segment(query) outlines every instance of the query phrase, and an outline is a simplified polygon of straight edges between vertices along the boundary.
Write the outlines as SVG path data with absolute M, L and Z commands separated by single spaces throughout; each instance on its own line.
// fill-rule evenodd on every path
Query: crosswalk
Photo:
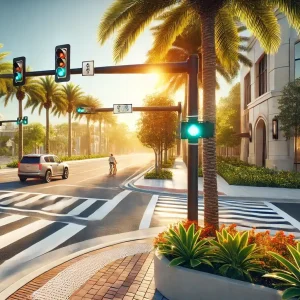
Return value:
M 77 234 L 87 226 L 74 223 L 60 222 L 36 218 L 22 215 L 1 213 L 0 216 L 0 273 L 7 269 L 11 269 L 18 266 L 46 253 L 55 249 Z
M 100 216 L 104 204 L 110 199 L 102 199 L 78 197 L 74 197 L 61 195 L 56 195 L 32 193 L 10 192 L 0 191 L 0 209 L 5 210 L 21 211 L 28 210 L 26 211 L 37 212 L 57 216 L 69 216 L 91 220 L 94 220 L 93 215 L 95 216 L 100 210 Z
M 256 231 L 261 231 L 270 230 L 271 235 L 278 231 L 282 230 L 288 233 L 294 234 L 297 239 L 300 239 L 300 231 L 296 228 L 287 220 L 272 209 L 272 206 L 267 203 L 250 201 L 240 201 L 219 199 L 219 216 L 220 224 L 230 225 L 231 224 L 236 224 L 239 229 L 246 230 L 256 227 Z M 164 226 L 176 222 L 181 219 L 186 219 L 187 213 L 187 197 L 179 197 L 159 196 L 153 213 L 151 224 L 152 227 L 159 226 Z M 204 215 L 204 206 L 203 199 L 198 199 L 198 212 L 199 224 L 203 223 Z

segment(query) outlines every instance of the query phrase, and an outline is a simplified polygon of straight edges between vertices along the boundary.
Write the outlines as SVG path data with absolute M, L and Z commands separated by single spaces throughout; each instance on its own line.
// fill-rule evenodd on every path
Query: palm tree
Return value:
M 0 74 L 11 73 L 13 68 L 12 67 L 12 63 L 10 62 L 3 62 L 3 59 L 10 53 L 6 52 L 2 52 L 1 54 L 0 52 Z M 12 85 L 12 79 L 8 79 L 0 78 L 0 95 L 2 96 L 7 93 L 8 86 Z M 4 47 L 2 46 L 4 45 L 0 44 L 0 48 Z
M 285 13 L 290 24 L 300 31 L 300 4 L 298 0 L 213 0 L 188 0 L 184 1 L 172 0 L 159 1 L 139 0 L 116 0 L 107 10 L 99 27 L 98 37 L 102 44 L 118 29 L 113 52 L 115 61 L 119 62 L 129 50 L 139 35 L 151 21 L 172 9 L 173 13 L 168 15 L 163 27 L 155 37 L 154 47 L 157 51 L 156 55 L 158 59 L 163 58 L 177 37 L 189 24 L 193 23 L 195 19 L 200 18 L 201 24 L 202 48 L 201 46 L 202 60 L 203 116 L 204 121 L 216 122 L 216 103 L 215 99 L 216 79 L 216 62 L 217 58 L 230 68 L 238 55 L 239 39 L 238 31 L 235 22 L 237 18 L 250 30 L 259 41 L 266 53 L 273 53 L 277 51 L 280 44 L 280 28 L 275 14 L 276 8 Z M 218 198 L 216 172 L 216 143 L 215 139 L 204 139 L 203 144 L 204 203 L 204 223 L 218 228 Z
M 50 124 L 50 109 L 52 106 L 52 112 L 56 115 L 60 116 L 61 114 L 65 114 L 67 107 L 66 99 L 63 97 L 64 95 L 61 88 L 55 81 L 53 76 L 47 76 L 40 79 L 37 83 L 42 91 L 43 93 L 43 97 L 37 98 L 32 98 L 27 101 L 25 108 L 32 107 L 32 113 L 38 106 L 40 115 L 44 107 L 46 111 L 46 131 L 45 152 L 48 153 L 50 152 L 49 146 Z
M 171 48 L 167 52 L 162 62 L 167 62 L 186 61 L 190 55 L 197 53 L 199 57 L 200 67 L 199 65 L 198 83 L 200 89 L 202 86 L 202 70 L 201 65 L 202 61 L 201 44 L 201 25 L 200 18 L 197 18 L 192 24 L 187 26 L 180 35 L 177 36 Z M 185 86 L 185 97 L 182 114 L 183 119 L 187 119 L 187 84 L 188 76 L 185 74 L 176 74 L 161 74 L 161 79 L 159 85 L 164 85 L 167 92 L 174 93 L 183 86 Z M 217 58 L 216 65 L 217 72 L 229 83 L 237 74 L 241 63 L 250 67 L 252 64 L 248 58 L 239 52 L 235 57 L 239 61 L 231 63 L 234 66 L 228 69 L 229 65 L 222 65 L 222 61 Z M 157 62 L 156 49 L 152 48 L 148 53 L 148 58 L 147 63 Z M 244 42 L 249 40 L 249 38 L 244 36 L 239 36 L 240 41 L 239 50 L 246 50 L 243 44 Z M 187 164 L 187 141 L 183 140 L 183 159 Z M 154 35 L 158 34 L 164 24 L 164 23 L 152 28 Z M 201 158 L 202 150 L 201 140 L 199 143 L 199 164 L 201 164 L 202 156 Z M 244 31 L 245 27 L 238 24 L 238 32 Z M 161 19 L 165 21 L 166 17 L 173 11 L 170 11 Z
M 70 157 L 72 154 L 72 135 L 71 137 L 72 129 L 72 113 L 74 113 L 74 109 L 80 101 L 83 95 L 81 88 L 77 84 L 76 87 L 73 83 L 69 83 L 65 86 L 62 86 L 63 96 L 64 99 L 67 104 L 68 122 L 68 156 Z
M 102 105 L 100 101 L 97 98 L 90 95 L 86 95 L 84 96 L 83 96 L 78 104 L 80 106 L 84 106 L 94 108 L 101 107 Z M 93 122 L 97 121 L 97 118 L 99 118 L 98 114 L 85 114 L 85 115 L 87 122 L 87 155 L 90 155 L 91 153 L 91 149 L 90 130 L 90 124 L 91 120 Z M 77 115 L 75 116 L 80 118 L 84 115 L 80 114 L 76 114 Z
M 19 102 L 18 114 L 19 118 L 23 118 L 23 109 L 22 102 L 26 96 L 28 102 L 35 101 L 39 101 L 44 97 L 43 92 L 37 80 L 30 77 L 26 77 L 26 83 L 22 86 L 14 87 L 11 79 L 7 85 L 7 90 L 4 97 L 4 106 L 7 106 L 8 102 L 16 97 Z M 19 125 L 18 146 L 18 160 L 20 161 L 23 155 L 23 128 L 22 124 Z M 26 70 L 29 71 L 29 69 Z

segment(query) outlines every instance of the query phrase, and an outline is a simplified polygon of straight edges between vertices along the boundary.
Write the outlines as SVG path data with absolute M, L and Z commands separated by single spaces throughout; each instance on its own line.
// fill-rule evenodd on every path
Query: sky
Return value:
M 71 44 L 71 68 L 81 68 L 83 61 L 94 60 L 95 67 L 116 65 L 113 61 L 113 36 L 103 46 L 98 42 L 97 31 L 103 15 L 108 7 L 112 4 L 114 0 L 0 0 L 1 7 L 0 14 L 0 44 L 4 44 L 0 51 L 11 53 L 4 59 L 11 61 L 15 57 L 26 56 L 26 64 L 33 71 L 54 69 L 55 59 L 55 46 L 63 44 Z M 97 74 L 93 76 L 71 75 L 71 82 L 79 85 L 85 93 L 97 97 L 102 103 L 104 107 L 113 107 L 113 104 L 131 104 L 135 106 L 142 106 L 145 96 L 154 92 L 158 77 L 156 74 L 137 74 L 107 75 Z M 145 62 L 147 52 L 151 47 L 153 40 L 149 27 L 140 36 L 125 58 L 120 64 L 140 64 Z M 0 114 L 5 119 L 17 119 L 17 98 L 13 99 L 5 108 L 3 104 L 3 99 L 0 98 Z M 125 122 L 132 131 L 139 117 L 139 113 L 118 115 L 118 122 Z M 31 114 L 31 109 L 26 109 L 22 115 L 28 116 L 29 123 L 39 122 L 45 125 L 45 110 L 39 116 L 37 111 Z M 217 91 L 217 99 L 227 95 L 232 85 L 227 84 L 223 79 L 219 79 L 221 89 Z M 59 118 L 51 116 L 51 124 L 57 124 L 67 122 L 67 118 L 63 116 Z M 174 96 L 175 102 L 184 101 L 184 91 L 180 91 Z M 25 107 L 26 100 L 22 103 Z M 237 83 L 238 77 L 233 83 Z

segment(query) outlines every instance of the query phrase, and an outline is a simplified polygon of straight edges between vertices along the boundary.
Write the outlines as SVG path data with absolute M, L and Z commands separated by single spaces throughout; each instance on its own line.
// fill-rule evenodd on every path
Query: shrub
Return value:
M 77 160 L 92 159 L 97 158 L 108 157 L 108 155 L 99 155 L 96 154 L 92 155 L 75 155 L 70 157 L 66 156 L 59 156 L 59 159 L 63 161 L 70 161 Z
M 146 173 L 144 176 L 145 179 L 172 179 L 172 175 L 173 175 L 171 171 L 167 170 L 161 170 L 161 171 L 157 173 L 154 171 Z
M 194 268 L 202 264 L 212 265 L 208 259 L 206 253 L 208 252 L 209 248 L 205 239 L 199 240 L 199 237 L 201 233 L 201 230 L 195 230 L 195 225 L 191 224 L 187 230 L 180 222 L 177 231 L 170 228 L 164 234 L 163 239 L 157 247 L 158 253 L 168 255 L 171 259 L 169 266 L 175 266 L 183 264 L 189 267 Z
M 198 177 L 203 177 L 203 172 L 202 167 L 199 167 L 198 170 Z
M 260 249 L 257 248 L 256 244 L 248 244 L 249 234 L 248 230 L 242 233 L 238 232 L 234 235 L 230 234 L 225 228 L 221 232 L 217 232 L 217 240 L 210 240 L 210 242 L 214 247 L 210 253 L 212 257 L 211 261 L 216 264 L 219 274 L 226 277 L 240 280 L 252 282 L 251 272 L 264 273 L 259 260 L 261 256 Z
M 254 166 L 234 159 L 230 159 L 218 158 L 217 164 L 218 174 L 222 176 L 229 184 L 236 185 L 256 186 L 265 187 L 271 187 L 294 188 L 300 188 L 300 173 L 285 171 L 277 171 L 262 167 Z
M 285 283 L 276 286 L 284 286 L 288 288 L 283 292 L 282 299 L 290 299 L 295 297 L 300 298 L 300 243 L 298 243 L 295 249 L 293 246 L 288 245 L 287 247 L 290 254 L 293 258 L 293 263 L 292 263 L 282 256 L 274 252 L 267 252 L 285 267 L 285 268 L 272 273 L 266 274 L 263 276 L 266 277 L 271 278 L 283 281 Z
M 12 168 L 18 168 L 18 160 L 15 160 L 7 164 L 7 167 Z

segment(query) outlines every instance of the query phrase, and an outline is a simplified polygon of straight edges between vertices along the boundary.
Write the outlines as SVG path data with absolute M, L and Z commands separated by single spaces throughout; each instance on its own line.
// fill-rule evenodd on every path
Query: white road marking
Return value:
M 94 203 L 97 201 L 94 199 L 89 199 L 87 200 L 78 206 L 76 207 L 67 214 L 67 215 L 74 216 L 78 215 L 93 204 Z
M 14 222 L 22 219 L 27 217 L 28 216 L 15 215 L 11 215 L 4 218 L 1 218 L 0 221 L 0 227 Z
M 152 216 L 153 216 L 157 201 L 158 201 L 158 195 L 153 195 L 145 211 L 142 219 L 139 226 L 139 229 L 142 229 L 149 228 L 151 223 Z
M 44 254 L 54 249 L 61 244 L 69 239 L 80 231 L 87 226 L 75 224 L 68 224 L 68 225 L 48 236 L 42 240 L 25 249 L 24 251 L 20 252 L 16 255 L 10 259 L 4 262 L 0 267 L 0 272 L 5 268 L 11 269 L 18 266 L 18 265 L 26 262 Z
M 35 196 L 24 201 L 20 202 L 14 205 L 17 207 L 23 207 L 29 204 L 31 204 L 37 201 L 46 196 L 48 196 L 44 194 L 40 194 L 36 196 Z
M 271 203 L 267 202 L 264 202 L 265 204 L 266 205 L 272 209 L 280 216 L 290 223 L 291 224 L 296 228 L 299 230 L 300 230 L 300 222 L 295 219 L 286 213 L 276 206 Z
M 118 187 L 106 187 L 98 186 L 96 187 L 85 185 L 84 186 L 80 185 L 63 184 L 58 184 L 54 187 L 80 187 L 92 189 L 102 189 L 113 190 L 117 190 L 120 188 Z M 41 188 L 39 189 L 46 189 L 53 188 L 53 186 L 50 186 Z
M 0 203 L 0 205 L 7 205 L 20 200 L 28 196 L 27 194 L 22 194 L 16 197 L 14 197 L 11 199 L 6 200 Z
M 39 230 L 40 229 L 45 227 L 53 223 L 53 221 L 43 220 L 39 220 L 37 221 L 29 224 L 25 226 L 19 228 L 15 230 L 9 232 L 5 234 L 0 237 L 0 249 L 1 249 L 25 237 Z
M 57 210 L 61 210 L 66 207 L 71 205 L 76 202 L 76 201 L 81 198 L 75 197 L 70 198 L 72 199 L 63 199 L 60 201 L 56 203 L 43 208 L 41 209 L 45 211 Z
M 2 195 L 0 195 L 0 199 L 4 199 L 3 198 L 12 196 L 18 194 L 15 192 L 10 192 L 10 193 Z
M 117 195 L 111 200 L 102 205 L 102 206 L 91 215 L 87 218 L 90 220 L 101 220 L 117 206 L 123 199 L 131 193 L 132 192 L 128 190 L 124 190 L 126 191 L 123 191 Z

